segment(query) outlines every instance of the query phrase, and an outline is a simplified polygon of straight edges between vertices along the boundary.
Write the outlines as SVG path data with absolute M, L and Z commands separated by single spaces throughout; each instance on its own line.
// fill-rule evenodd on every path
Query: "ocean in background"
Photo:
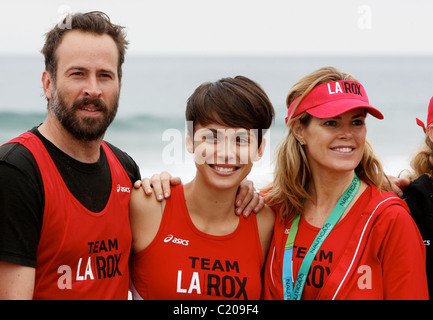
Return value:
M 334 66 L 353 75 L 364 85 L 372 105 L 377 107 L 385 116 L 385 120 L 378 120 L 372 117 L 367 118 L 368 137 L 380 158 L 388 174 L 397 175 L 404 169 L 408 169 L 410 160 L 425 140 L 422 129 L 415 124 L 415 117 L 426 122 L 428 102 L 433 95 L 433 56 L 369 56 L 359 57 L 313 56 L 237 57 L 223 56 L 207 57 L 185 56 L 127 56 L 124 66 L 119 111 L 115 120 L 106 133 L 105 139 L 119 147 L 132 156 L 139 166 L 143 177 L 166 170 L 188 182 L 195 175 L 195 167 L 191 156 L 186 152 L 184 143 L 185 131 L 184 113 L 186 101 L 197 86 L 206 81 L 213 81 L 229 76 L 244 75 L 258 82 L 268 94 L 276 110 L 275 122 L 267 134 L 267 150 L 263 158 L 253 167 L 250 177 L 260 188 L 272 179 L 273 166 L 272 161 L 275 147 L 283 136 L 285 128 L 284 121 L 286 114 L 285 97 L 291 86 L 303 76 L 323 66 Z M 46 114 L 46 101 L 43 95 L 41 76 L 44 68 L 42 56 L 0 56 L 0 144 L 43 122 Z

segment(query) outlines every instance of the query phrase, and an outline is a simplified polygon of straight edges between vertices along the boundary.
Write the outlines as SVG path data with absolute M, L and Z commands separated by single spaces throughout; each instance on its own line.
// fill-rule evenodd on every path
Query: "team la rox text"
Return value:
M 87 243 L 88 249 L 88 256 L 79 258 L 75 266 L 63 265 L 59 266 L 57 272 L 61 275 L 58 280 L 58 285 L 59 289 L 72 289 L 72 285 L 73 281 L 86 281 L 90 280 L 111 278 L 123 275 L 119 269 L 119 265 L 122 254 L 120 253 L 115 253 L 112 251 L 118 251 L 118 242 L 117 237 L 113 239 L 101 240 L 89 242 Z
M 185 293 L 190 294 L 192 293 L 208 295 L 223 296 L 227 298 L 244 299 L 248 299 L 246 289 L 247 281 L 247 277 L 240 277 L 237 275 L 233 275 L 233 273 L 240 273 L 238 261 L 221 261 L 217 259 L 213 260 L 207 258 L 195 257 L 187 257 L 190 261 L 192 269 L 198 269 L 199 271 L 192 272 L 191 278 L 187 277 L 181 270 L 178 270 L 177 279 L 177 293 Z M 212 273 L 212 271 L 218 271 L 228 273 L 223 276 L 220 274 Z

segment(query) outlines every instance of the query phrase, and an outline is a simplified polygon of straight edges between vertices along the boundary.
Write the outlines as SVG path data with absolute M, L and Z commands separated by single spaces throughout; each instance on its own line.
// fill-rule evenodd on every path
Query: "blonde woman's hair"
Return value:
M 291 129 L 291 123 L 296 120 L 300 121 L 302 125 L 307 126 L 312 118 L 306 111 L 287 122 L 286 135 L 277 147 L 275 155 L 275 165 L 274 178 L 273 182 L 264 189 L 265 198 L 268 204 L 275 209 L 279 209 L 281 218 L 291 217 L 297 212 L 303 212 L 303 199 L 311 199 L 308 194 L 305 188 L 311 176 L 311 172 L 306 154 L 303 146 L 295 137 Z M 301 100 L 316 86 L 324 83 L 341 80 L 357 81 L 352 75 L 340 71 L 333 67 L 325 67 L 315 71 L 299 80 L 291 89 L 288 94 L 286 102 L 288 108 L 297 97 L 302 96 Z M 388 184 L 384 183 L 387 179 L 370 143 L 366 140 L 363 156 L 355 171 L 359 178 L 367 181 L 375 185 L 382 190 L 389 190 Z M 293 111 L 295 111 L 299 103 L 295 107 Z
M 410 173 L 409 177 L 412 181 L 416 179 L 425 173 L 430 179 L 433 179 L 433 143 L 430 139 L 428 134 L 426 134 L 425 141 L 425 145 L 415 156 L 412 160 L 410 164 L 414 172 Z

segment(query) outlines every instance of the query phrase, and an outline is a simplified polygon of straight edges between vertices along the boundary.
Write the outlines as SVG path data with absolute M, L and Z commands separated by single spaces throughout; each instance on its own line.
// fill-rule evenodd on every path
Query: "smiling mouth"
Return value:
M 94 105 L 85 105 L 87 106 L 82 106 L 78 109 L 87 111 L 92 112 L 97 112 L 101 111 L 101 108 L 93 106 Z
M 353 151 L 355 149 L 351 147 L 337 147 L 335 148 L 331 148 L 331 150 L 336 151 L 342 153 L 349 153 Z
M 209 164 L 210 167 L 216 171 L 223 174 L 229 174 L 239 169 L 239 167 L 230 165 L 228 166 L 223 166 L 219 165 Z

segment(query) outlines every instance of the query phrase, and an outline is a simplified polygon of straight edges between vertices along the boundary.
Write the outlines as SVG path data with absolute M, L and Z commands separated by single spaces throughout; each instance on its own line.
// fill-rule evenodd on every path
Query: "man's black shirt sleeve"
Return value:
M 42 227 L 45 197 L 42 178 L 34 157 L 28 149 L 17 143 L 12 143 L 0 147 L 0 261 L 6 261 L 30 267 L 36 267 L 36 255 Z M 82 198 L 84 188 L 80 184 L 84 181 L 88 181 L 87 185 L 97 192 L 107 193 L 103 187 L 93 186 L 98 183 L 107 186 L 107 179 L 111 180 L 108 164 L 101 165 L 99 179 L 95 179 L 94 171 L 88 170 L 75 170 L 71 165 L 72 161 L 59 160 L 57 153 L 56 165 L 64 180 L 68 181 L 67 185 L 72 194 L 78 199 Z M 130 156 L 112 145 L 108 144 L 111 149 L 119 160 L 129 177 L 132 184 L 137 180 L 141 179 L 138 166 Z M 104 207 L 108 198 L 101 194 L 93 198 L 91 205 L 99 209 Z M 52 150 L 53 145 L 41 138 L 51 156 L 60 150 Z M 30 131 L 40 136 L 39 132 L 34 128 Z M 82 181 L 79 183 L 68 183 L 71 181 Z M 111 189 L 108 184 L 108 195 Z M 106 162 L 105 154 L 103 158 Z
M 43 186 L 39 170 L 33 157 L 29 150 L 18 144 L 11 144 L 0 147 L 0 260 L 32 267 L 36 267 L 36 253 L 41 231 L 44 205 Z

